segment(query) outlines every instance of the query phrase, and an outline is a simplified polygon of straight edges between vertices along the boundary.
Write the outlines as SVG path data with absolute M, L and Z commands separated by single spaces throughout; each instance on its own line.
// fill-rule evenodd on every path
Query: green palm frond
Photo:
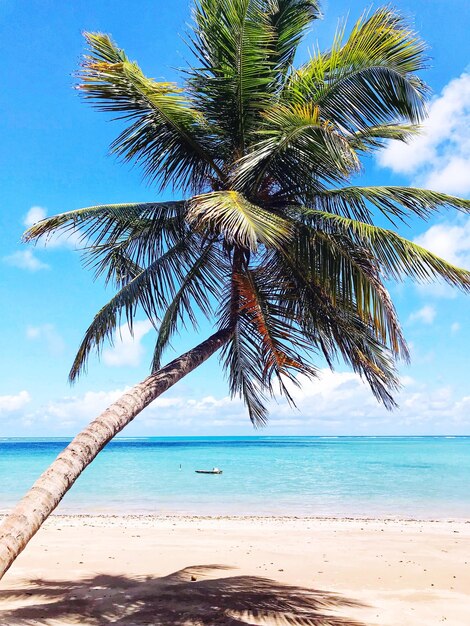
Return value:
M 340 236 L 313 228 L 299 226 L 291 247 L 285 252 L 290 264 L 296 265 L 305 276 L 326 291 L 333 304 L 352 312 L 366 324 L 370 326 L 370 330 L 379 341 L 388 346 L 396 358 L 408 360 L 409 354 L 393 304 L 389 295 L 383 284 L 380 272 L 380 265 L 367 248 L 360 246 L 354 241 L 344 236 Z
M 27 230 L 23 237 L 25 241 L 37 241 L 44 237 L 46 241 L 53 235 L 61 234 L 66 236 L 75 233 L 79 233 L 82 254 L 86 260 L 87 265 L 94 267 L 96 277 L 107 273 L 107 281 L 120 274 L 112 271 L 113 258 L 117 260 L 119 255 L 131 260 L 140 266 L 156 260 L 167 248 L 175 245 L 183 238 L 188 236 L 188 228 L 185 220 L 186 202 L 171 202 L 104 205 L 84 208 L 64 213 L 42 220 Z
M 235 166 L 232 176 L 233 185 L 243 191 L 247 189 L 252 192 L 267 178 L 274 181 L 285 193 L 291 188 L 298 189 L 304 187 L 309 190 L 316 179 L 331 182 L 344 180 L 359 170 L 360 164 L 356 154 L 345 137 L 341 134 L 329 123 L 321 119 L 320 107 L 308 103 L 303 105 L 279 105 L 264 112 L 258 133 L 259 140 Z
M 258 362 L 259 356 L 258 347 L 253 327 L 248 322 L 245 317 L 241 316 L 237 319 L 233 334 L 228 343 L 222 348 L 221 359 L 224 368 L 228 373 L 230 393 L 232 397 L 242 397 L 247 408 L 250 420 L 255 427 L 260 427 L 266 424 L 268 418 L 267 403 L 267 393 L 262 384 L 262 377 Z
M 209 320 L 213 311 L 213 302 L 210 297 L 215 298 L 219 295 L 220 285 L 223 281 L 224 273 L 223 259 L 212 245 L 207 245 L 185 275 L 176 294 L 166 310 L 160 324 L 152 361 L 152 371 L 157 371 L 161 366 L 161 359 L 164 351 L 168 346 L 173 335 L 177 330 L 178 324 L 186 325 L 185 318 L 186 316 L 194 329 L 198 329 L 198 321 L 197 314 L 193 308 L 194 303 Z
M 215 192 L 193 197 L 189 203 L 187 218 L 198 229 L 206 230 L 217 235 L 221 235 L 228 244 L 237 246 L 256 252 L 260 243 L 270 246 L 279 247 L 288 240 L 291 234 L 291 226 L 285 219 L 250 202 L 241 194 L 234 191 L 225 191 L 223 192 Z
M 266 272 L 274 283 L 283 285 L 283 299 L 288 305 L 290 315 L 297 320 L 305 339 L 305 349 L 311 352 L 320 351 L 332 370 L 339 353 L 344 362 L 367 381 L 376 398 L 388 408 L 396 406 L 392 394 L 400 387 L 392 353 L 385 343 L 380 339 L 375 318 L 368 319 L 338 293 L 332 295 L 329 290 L 330 285 L 304 267 L 293 257 L 275 252 L 275 263 L 269 263 Z
M 389 124 L 382 124 L 375 126 L 370 126 L 363 130 L 357 131 L 348 137 L 348 141 L 351 147 L 357 150 L 365 153 L 385 147 L 387 140 L 393 140 L 407 143 L 420 133 L 421 127 L 417 124 L 403 124 L 391 123 Z
M 273 65 L 284 74 L 292 64 L 299 44 L 308 29 L 314 21 L 321 17 L 319 0 L 265 0 L 265 11 L 273 33 Z
M 234 262 L 234 269 L 230 283 L 221 301 L 221 313 L 219 324 L 221 328 L 227 326 L 235 328 L 233 335 L 222 353 L 221 358 L 229 374 L 230 390 L 232 396 L 242 396 L 252 422 L 256 426 L 262 426 L 267 418 L 266 400 L 275 394 L 274 379 L 278 384 L 279 392 L 284 395 L 291 404 L 295 405 L 285 382 L 289 381 L 294 386 L 300 384 L 296 375 L 301 374 L 308 377 L 316 376 L 317 370 L 309 360 L 305 348 L 305 338 L 294 318 L 290 316 L 289 309 L 281 284 L 271 280 L 271 276 L 265 274 L 262 266 L 251 268 L 238 256 Z
M 131 331 L 136 312 L 141 307 L 153 325 L 157 327 L 163 313 L 167 309 L 178 290 L 179 285 L 184 281 L 191 263 L 198 252 L 193 248 L 189 240 L 181 240 L 177 245 L 167 251 L 155 261 L 144 268 L 131 279 L 127 281 L 109 302 L 96 314 L 83 339 L 76 356 L 69 375 L 70 381 L 74 381 L 85 368 L 90 353 L 93 349 L 99 354 L 105 340 L 112 341 L 114 333 L 124 317 L 128 324 Z
M 398 280 L 408 277 L 418 282 L 428 282 L 441 279 L 453 286 L 460 288 L 465 291 L 470 291 L 470 271 L 459 268 L 441 258 L 422 247 L 402 237 L 393 231 L 341 216 L 308 209 L 304 209 L 303 213 L 312 227 L 312 236 L 329 236 L 332 242 L 339 234 L 354 246 L 357 246 L 367 251 L 381 269 L 387 279 Z
M 197 235 L 191 233 L 186 223 L 181 220 L 181 215 L 159 219 L 156 215 L 154 219 L 140 219 L 133 223 L 125 232 L 119 233 L 119 229 L 115 230 L 111 228 L 107 231 L 99 231 L 100 239 L 93 240 L 81 251 L 85 266 L 94 269 L 95 279 L 103 275 L 107 276 L 106 283 L 115 275 L 113 266 L 115 257 L 120 256 L 139 266 L 146 267 L 160 258 L 165 252 L 181 243 L 185 245 L 197 245 L 199 241 Z
M 245 315 L 240 315 L 240 297 L 238 277 L 246 270 L 246 261 L 239 252 L 235 250 L 232 271 L 230 277 L 225 283 L 220 302 L 219 315 L 219 328 L 232 328 L 233 332 L 227 344 L 222 348 L 220 360 L 228 374 L 230 393 L 232 397 L 238 396 L 243 398 L 251 421 L 254 426 L 263 426 L 266 422 L 268 413 L 266 407 L 267 401 L 261 368 L 259 366 L 259 345 L 254 326 L 249 321 Z
M 291 319 L 286 318 L 282 300 L 279 296 L 280 292 L 279 285 L 273 289 L 272 281 L 267 281 L 261 268 L 248 269 L 242 274 L 235 276 L 240 299 L 239 310 L 239 315 L 245 316 L 254 329 L 258 338 L 260 368 L 262 372 L 262 385 L 273 395 L 272 379 L 277 378 L 281 391 L 288 399 L 292 400 L 285 385 L 285 380 L 290 380 L 293 384 L 297 384 L 296 374 L 302 374 L 312 376 L 316 375 L 316 370 L 304 361 L 301 355 L 293 350 L 292 346 L 302 344 L 302 338 L 297 332 Z
M 307 63 L 295 72 L 286 87 L 283 97 L 289 101 L 299 103 L 312 102 L 320 107 L 323 118 L 352 133 L 382 124 L 395 123 L 398 119 L 417 124 L 424 116 L 426 88 L 423 82 L 416 76 L 416 72 L 423 68 L 425 46 L 409 27 L 401 16 L 389 8 L 385 7 L 378 10 L 369 17 L 366 15 L 355 24 L 349 36 L 345 41 L 345 27 L 340 28 L 330 51 L 326 53 L 317 52 Z
M 418 188 L 399 186 L 373 186 L 369 187 L 353 186 L 319 191 L 315 189 L 311 199 L 312 206 L 317 209 L 369 223 L 373 222 L 373 212 L 371 208 L 376 209 L 392 221 L 394 217 L 405 222 L 407 217 L 413 215 L 426 219 L 433 213 L 446 207 L 455 208 L 464 212 L 470 212 L 470 200 L 460 198 L 439 192 Z
M 72 233 L 76 232 L 77 228 L 83 228 L 84 224 L 88 226 L 91 222 L 97 223 L 101 220 L 105 220 L 108 226 L 116 226 L 116 222 L 120 224 L 133 217 L 138 218 L 145 212 L 160 206 L 166 207 L 175 203 L 124 203 L 120 204 L 91 206 L 62 213 L 40 220 L 28 229 L 23 236 L 23 241 L 28 242 L 60 233 Z
M 190 70 L 190 85 L 193 96 L 213 128 L 217 128 L 231 151 L 244 151 L 248 134 L 257 121 L 257 115 L 270 99 L 270 86 L 275 78 L 271 56 L 273 52 L 273 32 L 266 13 L 263 0 L 198 0 L 195 5 L 192 47 L 202 67 Z
M 126 160 L 134 160 L 143 165 L 145 174 L 151 181 L 158 181 L 163 189 L 170 183 L 177 188 L 202 190 L 211 176 L 224 178 L 213 154 L 214 147 L 205 129 L 201 115 L 193 108 L 190 100 L 182 94 L 182 90 L 172 83 L 159 83 L 145 76 L 137 64 L 129 60 L 124 52 L 117 47 L 108 36 L 100 33 L 85 33 L 90 51 L 84 58 L 78 77 L 80 81 L 78 88 L 85 98 L 93 103 L 99 110 L 118 114 L 118 118 L 132 122 L 117 138 L 111 146 L 112 152 Z
M 257 340 L 254 329 L 244 316 L 238 316 L 236 322 L 233 334 L 229 341 L 222 349 L 220 360 L 228 373 L 230 397 L 242 397 L 248 412 L 249 417 L 253 425 L 257 427 L 265 425 L 268 419 L 267 402 L 267 391 L 263 388 L 262 377 L 258 361 L 259 355 Z
M 133 260 L 128 253 L 125 245 L 113 245 L 106 248 L 106 252 L 99 246 L 94 246 L 89 249 L 87 261 L 86 265 L 93 266 L 96 280 L 100 276 L 104 276 L 104 281 L 106 286 L 110 283 L 119 290 L 139 275 L 143 271 L 143 267 Z

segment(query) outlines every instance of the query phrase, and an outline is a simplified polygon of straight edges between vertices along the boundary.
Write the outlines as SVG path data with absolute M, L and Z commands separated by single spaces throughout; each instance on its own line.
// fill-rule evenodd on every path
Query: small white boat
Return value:
M 221 474 L 223 473 L 222 470 L 216 467 L 215 467 L 211 470 L 195 470 L 196 473 L 203 474 Z

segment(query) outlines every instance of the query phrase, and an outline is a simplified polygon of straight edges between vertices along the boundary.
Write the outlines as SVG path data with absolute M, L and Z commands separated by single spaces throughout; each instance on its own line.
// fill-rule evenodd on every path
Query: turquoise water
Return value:
M 225 514 L 336 516 L 384 515 L 435 518 L 459 517 L 470 518 L 470 437 L 432 437 L 388 438 L 346 437 L 332 438 L 310 437 L 233 437 L 229 438 L 158 438 L 120 439 L 110 443 L 79 479 L 59 507 L 59 512 L 134 513 L 221 515 Z M 8 510 L 68 442 L 64 440 L 38 440 L 0 439 L 0 511 Z M 194 470 L 215 467 L 223 469 L 223 475 L 198 475 Z

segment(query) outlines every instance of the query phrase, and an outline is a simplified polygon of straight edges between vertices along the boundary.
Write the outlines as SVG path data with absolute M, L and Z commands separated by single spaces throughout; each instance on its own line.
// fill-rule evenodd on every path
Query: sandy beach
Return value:
M 0 594 L 2 625 L 118 625 L 234 626 L 294 624 L 298 626 L 428 626 L 444 623 L 448 626 L 468 626 L 470 618 L 470 521 L 441 521 L 303 518 L 228 518 L 128 516 L 55 516 L 48 521 L 3 579 Z

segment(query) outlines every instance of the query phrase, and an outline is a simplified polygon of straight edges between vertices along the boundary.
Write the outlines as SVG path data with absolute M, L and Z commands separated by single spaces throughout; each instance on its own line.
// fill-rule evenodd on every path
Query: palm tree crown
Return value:
M 351 178 L 361 170 L 361 156 L 381 148 L 386 140 L 406 141 L 416 133 L 425 114 L 426 86 L 417 75 L 425 63 L 425 46 L 399 14 L 386 7 L 359 19 L 348 35 L 341 26 L 329 51 L 315 51 L 303 65 L 294 67 L 295 50 L 320 13 L 317 0 L 197 0 L 190 43 L 195 62 L 183 72 L 183 86 L 149 79 L 106 34 L 85 34 L 89 48 L 79 72 L 79 90 L 94 106 L 124 121 L 124 129 L 112 144 L 112 153 L 141 165 L 147 178 L 161 190 L 169 186 L 183 195 L 181 201 L 96 206 L 61 214 L 38 223 L 25 234 L 29 241 L 59 230 L 81 229 L 86 261 L 117 288 L 117 294 L 98 312 L 86 333 L 70 373 L 72 381 L 84 367 L 91 350 L 99 350 L 124 317 L 131 326 L 140 306 L 158 330 L 152 366 L 156 371 L 174 333 L 187 321 L 196 326 L 201 312 L 231 333 L 221 355 L 229 376 L 231 393 L 242 395 L 255 425 L 266 420 L 266 398 L 278 387 L 289 399 L 289 380 L 297 384 L 300 374 L 316 376 L 318 356 L 323 356 L 331 367 L 339 356 L 367 381 L 376 397 L 388 407 L 394 406 L 393 393 L 399 386 L 394 362 L 409 355 L 385 281 L 409 277 L 420 282 L 439 278 L 469 291 L 470 273 L 448 263 L 391 230 L 374 226 L 374 215 L 383 214 L 393 225 L 413 215 L 425 219 L 433 212 L 447 206 L 469 211 L 470 202 L 440 193 L 408 187 L 352 187 Z

